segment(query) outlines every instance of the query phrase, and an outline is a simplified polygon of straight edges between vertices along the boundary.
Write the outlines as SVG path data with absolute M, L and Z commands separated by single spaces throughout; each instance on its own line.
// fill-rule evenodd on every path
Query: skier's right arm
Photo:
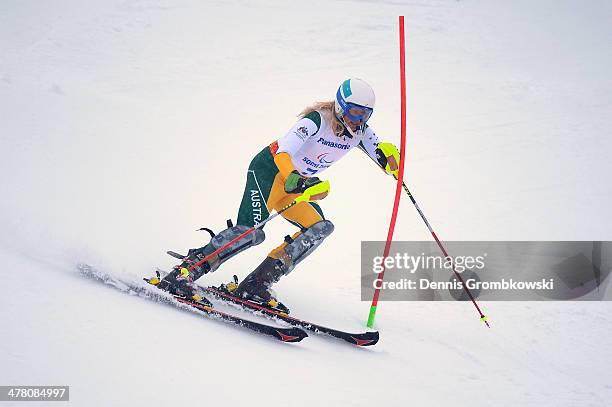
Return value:
M 307 139 L 313 136 L 318 132 L 320 124 L 320 114 L 315 111 L 302 118 L 277 142 L 278 148 L 274 157 L 274 161 L 282 177 L 285 181 L 285 192 L 290 193 L 302 193 L 307 188 L 321 182 L 318 177 L 304 177 L 297 171 L 292 161 L 292 157 L 303 145 Z
M 320 114 L 314 111 L 297 121 L 287 133 L 277 141 L 278 148 L 275 153 L 274 160 L 283 178 L 287 180 L 291 173 L 296 169 L 290 158 L 297 153 L 304 144 L 307 139 L 313 136 L 318 132 L 321 121 Z

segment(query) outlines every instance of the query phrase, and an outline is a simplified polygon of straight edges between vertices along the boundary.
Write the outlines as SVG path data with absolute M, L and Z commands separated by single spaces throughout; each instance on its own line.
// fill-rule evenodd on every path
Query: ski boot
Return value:
M 275 293 L 271 288 L 272 284 L 278 282 L 281 276 L 285 275 L 285 270 L 282 261 L 267 256 L 266 259 L 252 272 L 233 290 L 233 294 L 247 300 L 258 304 L 270 309 L 288 314 L 290 312 L 289 308 L 279 301 Z
M 145 279 L 146 282 L 172 294 L 173 295 L 181 297 L 205 306 L 212 306 L 212 303 L 208 299 L 204 297 L 204 293 L 202 289 L 183 275 L 179 273 L 179 277 L 175 279 L 165 277 L 162 279 L 159 271 L 157 271 L 155 277 L 149 279 Z
M 278 282 L 281 277 L 290 273 L 296 265 L 313 252 L 334 229 L 333 223 L 328 220 L 321 220 L 307 228 L 303 228 L 292 236 L 285 236 L 284 243 L 272 251 L 265 260 L 239 284 L 235 291 L 235 295 L 281 312 L 289 313 L 289 309 L 279 301 L 271 288 L 272 284 Z
M 216 234 L 208 228 L 198 229 L 206 231 L 211 235 L 211 241 L 206 245 L 197 249 L 190 249 L 186 257 L 169 250 L 168 254 L 183 261 L 180 265 L 175 266 L 171 272 L 157 282 L 156 286 L 175 295 L 185 296 L 187 298 L 192 295 L 196 286 L 195 281 L 205 274 L 215 271 L 225 261 L 249 247 L 262 243 L 265 238 L 264 230 L 258 229 L 240 239 L 213 256 L 209 256 L 251 228 L 244 225 L 233 226 L 232 221 L 228 220 L 226 229 Z
M 296 265 L 313 252 L 334 229 L 333 223 L 328 220 L 321 220 L 307 228 L 303 228 L 292 236 L 285 236 L 284 243 L 272 251 L 265 260 L 239 284 L 235 291 L 235 295 L 278 311 L 289 313 L 289 309 L 277 299 L 276 295 L 271 288 L 272 284 L 278 282 L 282 276 L 290 273 Z

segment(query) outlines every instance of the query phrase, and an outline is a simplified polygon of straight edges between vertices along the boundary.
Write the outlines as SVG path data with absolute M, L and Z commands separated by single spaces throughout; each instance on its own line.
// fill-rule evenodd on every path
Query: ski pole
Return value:
M 456 271 L 454 263 L 441 242 L 438 238 L 433 229 L 420 208 L 415 199 L 409 190 L 404 181 L 402 183 L 403 188 L 415 207 L 442 252 L 446 258 L 450 258 L 451 262 L 452 269 L 455 274 L 462 284 L 466 292 L 480 315 L 480 320 L 482 321 L 490 328 L 488 321 L 488 317 L 485 316 L 481 310 L 472 294 L 461 275 Z
M 264 220 L 258 223 L 229 242 L 203 258 L 189 267 L 188 270 L 191 271 L 212 257 L 216 255 L 244 237 L 252 233 L 257 229 L 263 227 L 268 222 L 292 207 L 301 202 L 307 202 L 319 198 L 321 195 L 329 193 L 330 188 L 329 181 L 325 180 L 308 188 L 298 197 L 292 202 Z

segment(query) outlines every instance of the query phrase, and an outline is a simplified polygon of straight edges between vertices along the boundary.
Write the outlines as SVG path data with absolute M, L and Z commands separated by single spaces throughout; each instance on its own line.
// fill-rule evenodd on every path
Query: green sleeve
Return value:
M 305 116 L 303 117 L 309 119 L 314 122 L 317 128 L 317 129 L 313 135 L 313 136 L 319 131 L 321 124 L 321 116 L 319 112 L 317 111 L 312 111 Z

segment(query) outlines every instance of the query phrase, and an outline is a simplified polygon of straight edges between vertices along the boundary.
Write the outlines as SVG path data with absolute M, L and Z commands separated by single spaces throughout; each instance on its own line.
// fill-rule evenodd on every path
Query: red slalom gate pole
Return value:
M 404 17 L 400 15 L 399 20 L 400 44 L 400 68 L 401 90 L 401 132 L 400 163 L 395 199 L 386 243 L 383 256 L 384 256 L 382 264 L 383 269 L 379 276 L 380 284 L 383 280 L 385 271 L 385 260 L 389 254 L 398 211 L 398 207 L 401 194 L 401 189 L 403 188 L 413 204 L 442 252 L 446 258 L 451 258 L 431 226 L 406 185 L 403 181 L 405 154 L 406 124 L 406 100 L 405 57 Z M 484 322 L 490 329 L 488 318 L 484 315 L 462 277 L 456 270 L 454 264 L 451 260 L 452 269 L 455 274 L 462 284 L 465 290 L 480 316 L 480 320 Z M 376 289 L 373 297 L 367 324 L 368 327 L 372 328 L 374 323 L 380 291 L 382 284 Z
M 406 88 L 405 65 L 405 46 L 404 23 L 404 16 L 399 16 L 399 33 L 400 55 L 400 80 L 401 102 L 401 134 L 399 170 L 393 208 L 385 247 L 383 256 L 384 260 L 388 257 L 390 251 L 398 210 L 401 194 L 404 172 L 406 133 Z M 381 286 L 379 286 L 374 293 L 367 323 L 368 327 L 372 328 L 374 323 Z M 379 276 L 381 284 L 384 278 L 385 268 L 385 261 L 382 261 L 383 269 Z

